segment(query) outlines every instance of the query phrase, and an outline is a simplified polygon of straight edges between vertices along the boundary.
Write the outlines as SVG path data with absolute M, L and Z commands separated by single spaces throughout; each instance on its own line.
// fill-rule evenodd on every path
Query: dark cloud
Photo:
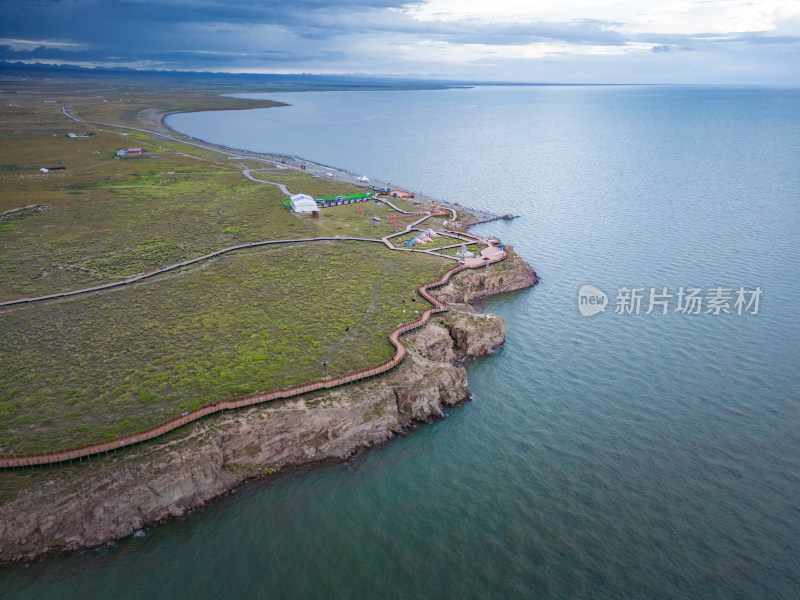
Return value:
M 687 46 L 677 46 L 665 44 L 661 44 L 659 45 L 655 45 L 650 48 L 653 53 L 672 53 L 677 52 L 692 51 L 692 48 Z
M 603 46 L 623 49 L 630 45 L 644 49 L 648 62 L 660 64 L 679 59 L 683 50 L 693 49 L 697 55 L 725 52 L 731 49 L 760 50 L 766 56 L 796 56 L 800 45 L 800 37 L 770 35 L 762 33 L 676 35 L 659 33 L 645 34 L 623 34 L 624 23 L 588 19 L 563 22 L 524 22 L 488 23 L 477 20 L 443 21 L 418 21 L 401 9 L 418 4 L 419 0 L 302 0 L 291 1 L 175 0 L 0 0 L 0 45 L 0 60 L 57 61 L 115 64 L 139 64 L 149 67 L 194 70 L 282 70 L 308 71 L 316 69 L 394 73 L 425 73 L 430 69 L 465 68 L 443 60 L 429 68 L 423 55 L 411 60 L 403 57 L 398 47 L 420 45 L 477 45 L 498 48 L 539 43 L 579 47 Z M 536 59 L 521 63 L 497 57 L 487 61 L 476 59 L 465 62 L 485 71 L 502 62 L 509 73 L 523 77 L 516 64 L 534 64 Z M 646 49 L 663 56 L 663 60 L 654 61 Z
M 214 69 L 218 69 L 234 62 L 244 65 L 252 64 L 263 65 L 269 67 L 281 67 L 300 63 L 305 65 L 312 64 L 324 64 L 332 61 L 345 59 L 347 55 L 340 52 L 324 51 L 313 53 L 269 51 L 254 53 L 241 53 L 194 51 L 179 51 L 159 54 L 159 59 L 170 64 L 197 65 L 201 64 Z M 146 56 L 139 56 L 138 59 L 144 59 Z
M 229 3 L 200 0 L 166 0 L 159 2 L 128 0 L 77 0 L 58 2 L 43 0 L 28 2 L 3 3 L 0 9 L 0 37 L 47 38 L 78 37 L 83 42 L 102 48 L 159 38 L 163 46 L 182 35 L 174 28 L 203 27 L 218 31 L 228 27 L 251 28 L 266 25 L 290 30 L 296 36 L 307 39 L 328 39 L 340 36 L 358 35 L 364 32 L 431 36 L 439 40 L 457 43 L 510 45 L 557 39 L 572 43 L 586 44 L 590 43 L 619 44 L 624 43 L 621 35 L 607 28 L 609 23 L 588 20 L 569 23 L 521 23 L 485 24 L 478 21 L 464 21 L 448 23 L 433 21 L 421 22 L 399 12 L 387 12 L 388 8 L 399 9 L 415 3 L 407 0 L 342 0 L 335 3 L 319 0 L 300 0 L 289 2 L 257 2 L 242 3 L 232 7 Z
M 13 61 L 35 59 L 61 59 L 73 61 L 76 60 L 94 60 L 96 53 L 83 51 L 73 51 L 43 46 L 34 47 L 26 50 L 17 50 L 8 45 L 0 44 L 0 60 Z
M 324 0 L 299 0 L 291 2 L 257 1 L 236 4 L 214 0 L 165 0 L 158 2 L 138 0 L 30 0 L 24 3 L 0 1 L 0 38 L 79 43 L 82 50 L 69 54 L 69 48 L 54 48 L 45 43 L 38 46 L 0 50 L 0 57 L 104 61 L 113 60 L 160 62 L 173 68 L 201 68 L 204 63 L 217 68 L 227 62 L 233 68 L 268 67 L 278 61 L 289 64 L 294 56 L 298 65 L 319 62 L 322 57 L 343 61 L 347 56 L 347 48 L 359 39 L 368 36 L 376 51 L 391 53 L 398 40 L 505 46 L 555 41 L 581 45 L 623 45 L 626 39 L 603 22 L 587 20 L 564 23 L 503 23 L 418 21 L 398 10 L 415 3 L 407 0 L 340 0 L 334 4 Z
M 258 54 L 272 51 L 297 52 L 298 60 L 303 58 L 302 40 L 323 40 L 362 33 L 365 27 L 364 15 L 382 22 L 387 20 L 387 9 L 405 7 L 409 2 L 402 0 L 340 0 L 335 5 L 319 0 L 300 0 L 288 2 L 260 1 L 233 3 L 210 0 L 163 0 L 158 2 L 130 0 L 38 0 L 14 1 L 0 0 L 0 40 L 39 40 L 46 43 L 28 48 L 14 43 L 15 50 L 29 52 L 29 58 L 61 58 L 61 54 L 45 42 L 73 42 L 91 50 L 73 55 L 75 59 L 105 60 L 112 56 L 130 57 L 144 55 L 150 60 L 174 61 L 173 67 L 181 68 L 185 58 L 187 68 L 197 68 L 202 62 L 196 57 L 178 54 L 185 51 L 207 51 L 217 56 L 230 51 L 233 67 L 242 62 L 243 54 Z

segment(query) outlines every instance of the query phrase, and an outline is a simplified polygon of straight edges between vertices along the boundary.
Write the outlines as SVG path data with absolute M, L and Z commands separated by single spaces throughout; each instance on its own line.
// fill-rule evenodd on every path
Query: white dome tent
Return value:
M 292 211 L 296 213 L 311 213 L 319 211 L 316 201 L 310 196 L 306 194 L 296 194 L 291 197 L 290 202 Z

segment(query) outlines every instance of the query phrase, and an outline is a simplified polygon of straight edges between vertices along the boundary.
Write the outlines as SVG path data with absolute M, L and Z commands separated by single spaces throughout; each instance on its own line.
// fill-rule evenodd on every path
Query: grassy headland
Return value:
M 295 244 L 233 253 L 157 280 L 64 300 L 9 309 L 1 315 L 5 335 L 0 339 L 0 452 L 38 451 L 100 440 L 147 427 L 204 404 L 315 379 L 322 376 L 321 362 L 327 359 L 330 376 L 375 365 L 389 358 L 395 350 L 384 337 L 398 323 L 415 318 L 426 302 L 415 293 L 416 287 L 439 276 L 444 262 L 428 255 L 394 253 L 379 244 L 344 241 Z
M 392 353 L 385 336 L 400 321 L 413 319 L 424 304 L 414 290 L 449 267 L 447 260 L 393 251 L 369 242 L 313 243 L 236 253 L 126 288 L 0 311 L 0 452 L 41 451 L 107 439 L 145 427 L 207 402 L 320 377 L 320 362 L 327 359 L 331 375 L 380 363 Z M 292 215 L 283 204 L 286 198 L 277 187 L 247 180 L 241 172 L 244 167 L 259 168 L 253 175 L 316 196 L 354 193 L 356 186 L 247 160 L 239 163 L 214 152 L 138 132 L 73 122 L 60 112 L 63 105 L 82 118 L 141 127 L 172 111 L 263 106 L 270 104 L 219 98 L 217 91 L 57 85 L 2 84 L 0 115 L 0 214 L 0 270 L 0 299 L 5 300 L 80 288 L 117 280 L 230 246 L 251 241 L 329 236 L 379 237 L 393 231 L 390 208 L 372 203 L 324 209 L 321 219 Z M 145 147 L 143 155 L 115 158 L 117 148 Z M 413 209 L 412 202 L 395 201 L 402 208 Z M 66 133 L 91 134 L 77 139 Z

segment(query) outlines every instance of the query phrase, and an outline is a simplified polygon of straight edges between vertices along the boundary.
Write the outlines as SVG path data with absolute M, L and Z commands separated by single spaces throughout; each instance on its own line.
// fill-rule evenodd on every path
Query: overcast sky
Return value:
M 267 73 L 346 73 L 498 81 L 602 83 L 750 83 L 800 84 L 800 0 L 426 0 L 407 2 L 400 0 L 287 0 L 279 2 L 255 0 L 0 0 L 0 60 L 135 68 Z

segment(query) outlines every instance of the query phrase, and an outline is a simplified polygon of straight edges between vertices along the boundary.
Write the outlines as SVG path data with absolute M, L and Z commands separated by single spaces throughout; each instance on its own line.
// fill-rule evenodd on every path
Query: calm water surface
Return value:
M 792 598 L 800 597 L 800 403 L 800 327 L 797 320 L 800 259 L 800 89 L 645 87 L 498 87 L 428 92 L 336 92 L 272 95 L 293 105 L 287 108 L 172 116 L 170 125 L 193 136 L 249 150 L 293 154 L 420 190 L 434 197 L 521 218 L 482 227 L 513 245 L 543 276 L 539 287 L 483 302 L 484 309 L 503 315 L 510 328 L 506 346 L 492 357 L 467 364 L 474 401 L 385 448 L 368 452 L 350 466 L 329 466 L 256 485 L 184 521 L 149 530 L 145 540 L 126 540 L 119 547 L 0 571 L 0 598 L 297 597 Z M 681 286 L 763 289 L 758 314 L 646 314 L 647 296 L 640 314 L 613 314 L 616 291 L 623 286 L 677 290 Z M 577 291 L 584 284 L 594 284 L 611 296 L 607 311 L 586 319 L 577 310 Z

